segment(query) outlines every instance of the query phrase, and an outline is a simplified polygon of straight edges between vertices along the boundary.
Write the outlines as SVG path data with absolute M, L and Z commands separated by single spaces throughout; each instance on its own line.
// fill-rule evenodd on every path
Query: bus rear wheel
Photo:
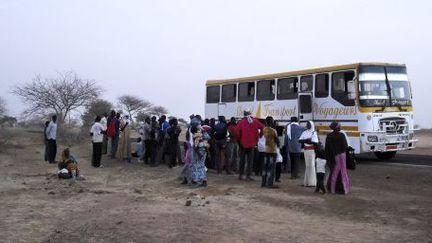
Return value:
M 392 151 L 390 152 L 375 152 L 375 156 L 379 159 L 384 160 L 390 160 L 394 158 L 396 154 L 396 151 Z

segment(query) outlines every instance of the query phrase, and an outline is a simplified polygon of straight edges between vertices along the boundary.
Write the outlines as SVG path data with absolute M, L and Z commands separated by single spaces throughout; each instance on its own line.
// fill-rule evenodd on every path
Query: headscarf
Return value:
M 334 131 L 340 131 L 341 127 L 339 122 L 335 121 L 333 121 L 330 125 L 329 127 Z
M 247 108 L 244 112 L 244 116 L 246 117 L 249 124 L 252 124 L 253 123 L 253 119 L 251 115 L 251 111 L 248 109 Z
M 319 142 L 317 132 L 316 132 L 314 123 L 311 121 L 307 121 L 310 123 L 311 127 L 311 128 L 304 131 L 303 132 L 300 137 L 299 140 L 304 140 L 311 139 L 312 142 L 317 143 Z

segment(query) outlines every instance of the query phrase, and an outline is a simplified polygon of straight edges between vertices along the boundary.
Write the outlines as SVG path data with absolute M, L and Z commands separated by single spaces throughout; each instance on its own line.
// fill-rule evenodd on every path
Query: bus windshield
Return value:
M 377 106 L 381 107 L 390 106 L 411 106 L 411 96 L 410 87 L 405 67 L 401 66 L 397 67 L 371 66 L 361 66 L 359 74 L 359 98 L 361 106 Z

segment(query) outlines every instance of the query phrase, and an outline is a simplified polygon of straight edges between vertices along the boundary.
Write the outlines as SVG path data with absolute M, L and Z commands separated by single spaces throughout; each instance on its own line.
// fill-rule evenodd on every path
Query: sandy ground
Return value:
M 432 242 L 432 166 L 388 164 L 362 158 L 357 170 L 349 172 L 353 191 L 347 196 L 314 194 L 312 188 L 303 188 L 301 180 L 293 181 L 284 173 L 279 189 L 262 189 L 258 178 L 253 182 L 238 181 L 237 176 L 219 175 L 209 171 L 209 187 L 200 189 L 181 185 L 178 176 L 181 168 L 169 169 L 164 165 L 155 168 L 135 163 L 131 164 L 104 158 L 103 163 L 105 167 L 100 169 L 91 168 L 89 163 L 91 149 L 88 141 L 82 141 L 82 145 L 71 147 L 77 157 L 86 180 L 69 186 L 69 181 L 56 179 L 56 167 L 43 161 L 41 134 L 22 131 L 21 137 L 14 142 L 21 146 L 10 145 L 2 148 L 0 155 L 0 242 Z M 432 159 L 431 132 L 419 134 L 421 139 L 420 152 Z M 191 206 L 185 206 L 187 199 L 192 201 Z M 416 151 L 407 153 L 407 158 Z

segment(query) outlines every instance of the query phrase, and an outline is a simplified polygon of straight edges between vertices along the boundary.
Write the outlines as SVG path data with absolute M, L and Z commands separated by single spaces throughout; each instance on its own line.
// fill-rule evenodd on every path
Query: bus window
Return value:
M 297 99 L 298 93 L 298 78 L 296 77 L 292 77 L 290 78 L 284 78 L 278 79 L 277 95 L 277 99 L 281 100 L 290 99 Z
M 239 86 L 238 101 L 254 101 L 255 91 L 255 83 L 253 82 L 249 82 L 245 83 L 240 83 Z
M 302 76 L 300 79 L 300 88 L 301 92 L 311 92 L 313 88 L 313 76 L 311 75 L 307 75 L 309 76 Z
M 329 74 L 325 73 L 326 74 L 320 74 L 316 75 L 315 82 L 315 97 L 320 98 L 328 97 L 329 93 Z
M 349 94 L 347 85 L 348 81 L 354 80 L 353 79 L 355 75 L 354 71 L 345 71 L 343 72 L 337 72 L 332 74 L 332 97 L 336 100 L 342 104 L 346 106 L 353 106 L 355 105 L 355 101 L 351 99 L 349 99 L 348 94 Z
M 207 89 L 207 99 L 206 97 L 207 103 L 219 103 L 220 99 L 220 86 L 208 86 Z
M 273 80 L 264 80 L 262 81 L 258 81 L 257 84 L 257 100 L 261 101 L 266 100 L 274 100 L 275 98 L 275 81 Z
M 236 101 L 237 91 L 237 85 L 235 84 L 230 84 L 228 85 L 223 85 L 222 88 L 222 102 L 234 102 Z

